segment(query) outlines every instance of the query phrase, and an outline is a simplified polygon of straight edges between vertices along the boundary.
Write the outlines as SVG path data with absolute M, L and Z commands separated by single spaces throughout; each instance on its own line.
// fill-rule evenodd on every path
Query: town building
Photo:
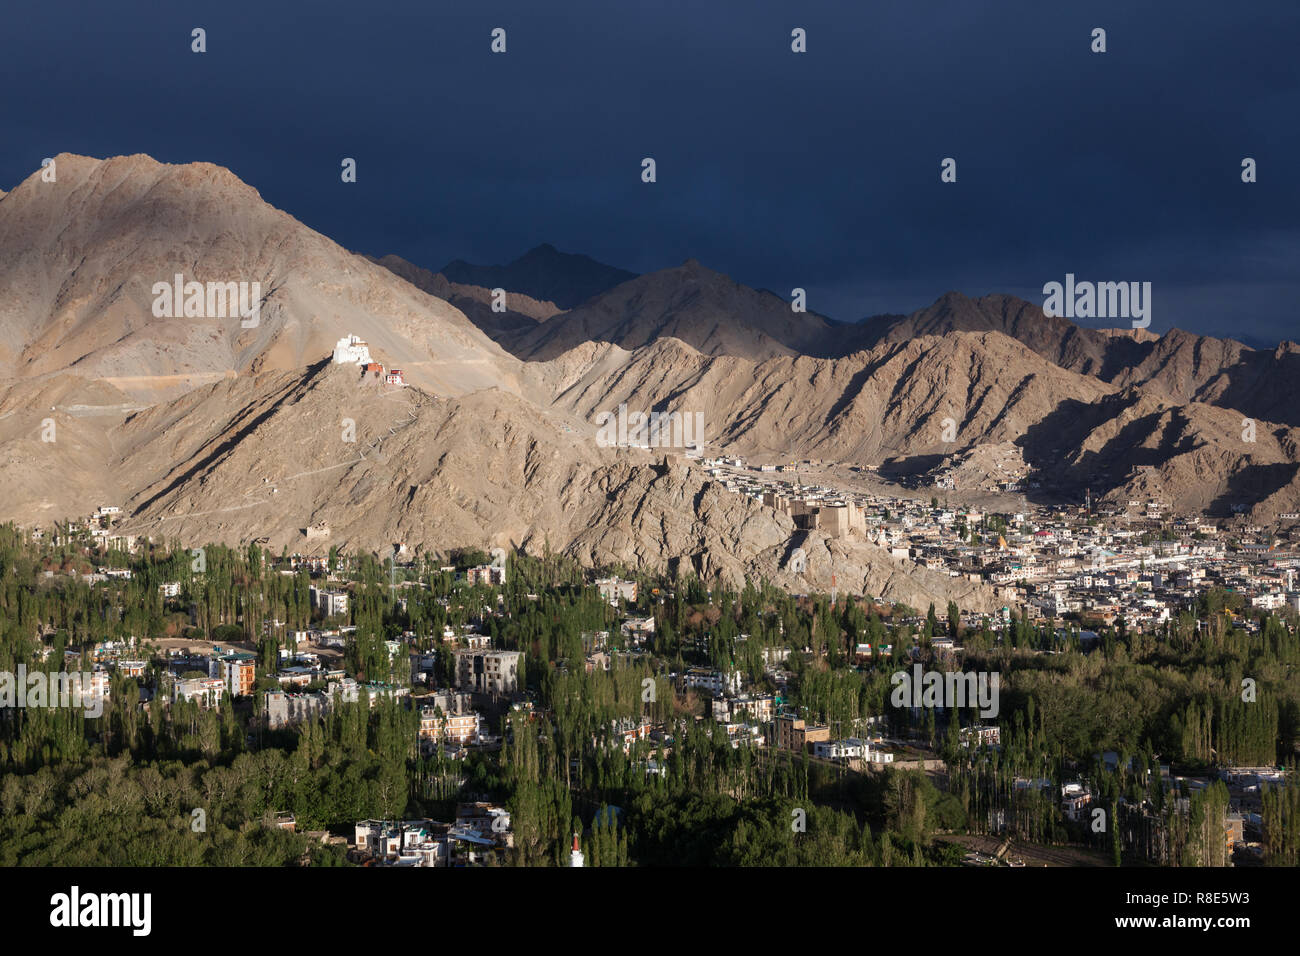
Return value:
M 774 718 L 772 726 L 772 745 L 778 749 L 799 753 L 805 751 L 808 745 L 830 740 L 830 728 L 826 725 L 807 725 L 804 719 L 788 714 L 782 714 Z
M 519 690 L 519 672 L 524 654 L 519 651 L 489 650 L 468 648 L 454 650 L 455 660 L 455 683 L 457 688 L 482 693 L 514 694 Z
M 467 569 L 466 574 L 467 583 L 471 586 L 482 585 L 488 586 L 503 585 L 506 579 L 506 567 L 488 564 L 478 566 Z
M 256 657 L 252 654 L 233 654 L 220 658 L 220 678 L 232 696 L 247 696 L 252 694 L 256 683 L 255 663 Z
M 633 581 L 625 581 L 615 578 L 599 579 L 594 583 L 601 598 L 613 605 L 617 605 L 620 599 L 634 604 L 637 599 L 637 583 Z
M 312 606 L 320 611 L 325 617 L 346 616 L 348 612 L 348 595 L 346 591 L 331 590 L 310 586 L 309 591 L 309 596 Z
M 367 343 L 356 336 L 350 334 L 337 342 L 333 354 L 333 362 L 337 364 L 359 364 L 363 366 L 371 364 L 371 358 Z
M 218 707 L 227 689 L 226 684 L 219 678 L 191 678 L 176 681 L 173 687 L 173 700 L 196 701 L 206 707 Z

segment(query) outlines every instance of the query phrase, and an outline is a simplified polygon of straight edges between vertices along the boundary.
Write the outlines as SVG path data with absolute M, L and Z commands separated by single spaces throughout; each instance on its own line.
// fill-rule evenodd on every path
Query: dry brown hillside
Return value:
M 385 549 L 398 540 L 417 550 L 496 545 L 563 551 L 585 562 L 766 578 L 800 591 L 839 585 L 922 606 L 954 599 L 971 608 L 991 607 L 991 596 L 975 584 L 892 559 L 874 544 L 796 530 L 790 518 L 723 486 L 699 466 L 665 453 L 600 447 L 594 418 L 618 408 L 704 413 L 706 448 L 765 460 L 814 457 L 830 465 L 871 465 L 884 475 L 923 483 L 945 469 L 971 485 L 1022 475 L 1031 498 L 1070 501 L 1083 494 L 1163 499 L 1180 511 L 1252 511 L 1260 518 L 1300 510 L 1297 347 L 1286 342 L 1272 353 L 1201 336 L 1082 329 L 1013 297 L 948 294 L 926 310 L 851 327 L 836 324 L 694 263 L 638 277 L 543 246 L 506 267 L 458 266 L 465 273 L 563 292 L 568 310 L 507 286 L 508 313 L 491 312 L 491 287 L 455 282 L 391 255 L 378 262 L 356 256 L 269 204 L 228 170 L 207 164 L 165 165 L 141 155 L 99 160 L 61 153 L 54 184 L 33 174 L 0 200 L 0 485 L 0 518 L 38 525 L 119 503 L 124 531 L 193 543 L 269 538 L 273 547 Z M 243 328 L 237 316 L 155 317 L 152 286 L 180 272 L 187 281 L 257 281 L 264 293 L 257 327 Z M 405 371 L 408 388 L 363 379 L 360 367 L 330 363 L 335 341 L 351 333 L 368 341 L 373 360 Z M 794 577 L 787 569 L 795 547 L 807 554 L 807 572 Z M 530 360 L 506 352 L 484 329 Z

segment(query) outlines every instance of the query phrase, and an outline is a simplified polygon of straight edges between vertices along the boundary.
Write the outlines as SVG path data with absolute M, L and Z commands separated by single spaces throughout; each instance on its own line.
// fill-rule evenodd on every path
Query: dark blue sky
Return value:
M 209 161 L 227 166 L 277 206 L 357 252 L 394 253 L 435 270 L 453 258 L 504 263 L 543 241 L 642 273 L 694 257 L 755 287 L 809 290 L 809 307 L 843 320 L 922 307 L 946 291 L 1016 293 L 1041 303 L 1043 284 L 1074 272 L 1079 279 L 1153 282 L 1152 331 L 1172 327 L 1263 339 L 1300 338 L 1300 124 L 1300 2 L 1060 2 L 1056 0 L 789 0 L 418 2 L 64 2 L 13 6 L 0 35 L 0 189 L 10 187 L 62 150 L 98 156 L 143 152 L 166 162 Z M 1243 185 L 1239 165 L 1246 155 L 1259 161 L 1259 182 Z M 340 160 L 358 159 L 358 183 L 340 183 Z M 958 183 L 940 183 L 940 160 L 957 158 Z M 206 28 L 208 53 L 190 53 L 190 29 Z M 1091 29 L 1107 29 L 1108 53 L 1090 53 Z M 508 53 L 490 53 L 490 31 L 507 29 Z M 808 53 L 791 53 L 790 30 L 807 29 Z M 657 159 L 658 183 L 639 181 L 644 156 Z

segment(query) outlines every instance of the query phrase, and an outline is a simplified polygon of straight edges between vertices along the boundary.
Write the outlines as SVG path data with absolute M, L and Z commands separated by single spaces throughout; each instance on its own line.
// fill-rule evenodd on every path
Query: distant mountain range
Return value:
M 503 545 L 562 550 L 586 562 L 768 578 L 796 589 L 827 586 L 833 568 L 841 585 L 914 603 L 949 596 L 977 609 L 996 600 L 980 586 L 898 562 L 873 544 L 796 530 L 788 517 L 732 492 L 675 456 L 598 445 L 594 417 L 618 407 L 704 413 L 709 447 L 769 460 L 810 457 L 922 482 L 945 468 L 971 483 L 1022 473 L 1030 499 L 1161 498 L 1178 509 L 1269 518 L 1300 511 L 1300 348 L 1289 341 L 1269 350 L 1190 333 L 1084 329 L 1013 296 L 945 294 L 924 310 L 845 325 L 743 285 L 694 261 L 641 276 L 542 245 L 503 267 L 451 262 L 437 273 L 393 256 L 356 256 L 273 207 L 226 169 L 206 164 L 169 166 L 140 155 L 99 160 L 62 153 L 55 184 L 34 173 L 0 201 L 0 487 L 0 516 L 30 525 L 122 504 L 126 531 L 191 541 L 268 539 L 274 548 Z M 258 282 L 262 297 L 259 324 L 245 329 L 237 316 L 157 317 L 153 288 L 179 274 L 188 282 Z M 408 389 L 363 383 L 357 367 L 329 363 L 335 342 L 349 333 L 365 339 L 375 360 L 404 371 Z M 807 572 L 792 574 L 787 559 L 796 545 L 808 555 Z M 330 534 L 308 542 L 303 529 L 322 523 Z
M 633 273 L 603 264 L 586 256 L 560 252 L 551 244 L 542 244 L 505 266 L 483 266 L 455 260 L 442 267 L 441 272 L 449 281 L 463 285 L 505 289 L 528 296 L 536 300 L 554 302 L 560 309 L 571 309 L 594 296 L 637 276 Z

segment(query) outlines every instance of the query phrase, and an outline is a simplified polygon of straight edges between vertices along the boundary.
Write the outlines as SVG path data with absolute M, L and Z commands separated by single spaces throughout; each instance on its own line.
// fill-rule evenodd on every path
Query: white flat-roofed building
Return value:
M 826 741 L 818 741 L 814 743 L 814 755 L 825 759 L 838 760 L 861 759 L 865 757 L 869 749 L 867 742 L 857 738 L 849 738 L 844 740 Z
M 333 362 L 339 364 L 353 364 L 368 365 L 372 362 L 367 343 L 356 336 L 350 334 L 344 338 L 337 341 L 333 355 Z
M 195 700 L 206 706 L 218 706 L 227 689 L 226 684 L 219 678 L 209 678 L 180 679 L 174 686 L 173 699 L 189 701 Z
M 603 600 L 615 605 L 620 598 L 634 604 L 637 599 L 637 583 L 633 581 L 624 581 L 616 578 L 600 579 L 595 582 L 598 592 Z
M 720 671 L 704 668 L 694 667 L 687 670 L 683 677 L 684 684 L 688 688 L 698 688 L 708 691 L 714 696 L 720 696 L 726 693 L 734 695 L 739 694 L 741 675 L 739 671 L 724 674 Z

